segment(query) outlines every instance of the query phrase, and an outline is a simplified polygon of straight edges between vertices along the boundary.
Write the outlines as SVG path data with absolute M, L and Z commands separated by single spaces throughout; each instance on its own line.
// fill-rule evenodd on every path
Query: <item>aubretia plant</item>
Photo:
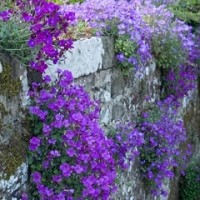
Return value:
M 187 167 L 185 171 L 185 174 L 182 175 L 179 182 L 180 187 L 179 198 L 181 200 L 199 200 L 200 198 L 200 164 L 199 159 L 194 159 Z
M 135 53 L 137 50 L 137 46 L 135 42 L 131 41 L 130 40 L 129 36 L 122 35 L 122 36 L 117 37 L 117 39 L 115 41 L 115 51 L 117 55 L 117 60 L 119 61 L 119 65 L 124 73 L 129 72 L 129 70 L 133 68 L 133 64 L 135 63 L 136 64 L 138 59 L 138 55 Z M 134 54 L 135 58 L 134 60 L 133 56 Z
M 72 47 L 72 39 L 64 39 L 62 36 L 67 33 L 67 29 L 70 22 L 74 20 L 74 13 L 70 12 L 60 12 L 60 6 L 52 2 L 48 2 L 45 0 L 40 1 L 36 0 L 25 1 L 23 0 L 17 0 L 17 5 L 20 10 L 22 10 L 21 15 L 22 20 L 28 24 L 30 28 L 30 38 L 28 42 L 29 47 L 33 48 L 33 49 L 37 50 L 34 61 L 31 62 L 30 65 L 31 68 L 40 72 L 43 73 L 47 67 L 46 60 L 52 60 L 54 64 L 61 58 L 65 51 Z
M 160 69 L 168 69 L 162 74 L 165 81 L 170 70 L 168 70 L 173 68 L 173 73 L 176 75 L 185 68 L 180 66 L 189 66 L 194 69 L 194 64 L 191 58 L 195 53 L 196 46 L 194 42 L 194 36 L 191 27 L 178 20 L 174 17 L 173 13 L 169 11 L 165 5 L 154 5 L 155 1 L 145 1 L 133 0 L 129 1 L 123 0 L 116 1 L 112 0 L 111 1 L 99 0 L 87 0 L 81 4 L 62 6 L 62 11 L 69 10 L 75 12 L 77 17 L 74 25 L 77 26 L 79 21 L 84 22 L 96 32 L 96 35 L 100 36 L 104 35 L 113 36 L 115 40 L 115 50 L 117 59 L 122 70 L 125 71 L 129 70 L 134 67 L 135 69 L 143 71 L 144 67 L 154 60 Z M 171 1 L 164 1 L 170 3 Z
M 109 128 L 108 137 L 112 139 L 113 141 L 113 145 L 112 150 L 114 157 L 116 161 L 116 167 L 120 170 L 124 171 L 125 170 L 130 166 L 130 162 L 135 160 L 135 158 L 139 156 L 140 152 L 139 153 L 139 149 L 144 143 L 144 135 L 143 133 L 138 131 L 135 124 L 127 123 L 123 124 L 116 124 L 114 127 L 110 128 L 112 127 Z
M 68 26 L 70 22 L 74 20 L 74 13 L 70 12 L 60 12 L 60 6 L 52 2 L 49 2 L 45 0 L 40 1 L 38 0 L 31 0 L 27 1 L 21 0 L 17 0 L 16 5 L 12 10 L 8 10 L 0 12 L 0 25 L 2 24 L 0 39 L 0 46 L 2 50 L 7 52 L 11 55 L 17 58 L 22 63 L 27 65 L 28 60 L 31 68 L 40 72 L 44 72 L 47 67 L 46 61 L 51 60 L 55 63 L 61 58 L 65 51 L 72 47 L 72 40 L 67 38 L 63 38 L 64 33 L 66 35 Z M 3 24 L 2 21 L 7 21 Z M 12 33 L 8 32 L 12 30 Z
M 182 145 L 186 142 L 186 132 L 184 126 L 183 121 L 177 118 L 177 111 L 176 109 L 177 105 L 173 105 L 173 98 L 168 98 L 162 102 L 158 102 L 159 112 L 158 114 L 159 118 L 152 118 L 151 112 L 145 113 L 145 121 L 138 124 L 138 128 L 144 135 L 145 141 L 143 145 L 140 149 L 140 166 L 141 172 L 145 181 L 146 187 L 152 191 L 154 195 L 167 195 L 167 191 L 165 191 L 164 186 L 164 181 L 168 179 L 169 180 L 174 177 L 174 167 L 178 168 L 179 170 L 184 168 L 183 164 L 186 162 L 187 156 L 191 153 L 189 148 L 183 152 L 180 147 Z M 168 108 L 170 104 L 170 109 Z
M 125 0 L 116 1 L 114 0 L 109 1 L 95 0 L 88 0 L 80 4 L 71 5 L 67 6 L 63 6 L 63 10 L 70 10 L 76 13 L 77 18 L 76 21 L 77 24 L 79 20 L 87 22 L 88 25 L 96 31 L 96 35 L 107 35 L 112 36 L 116 39 L 117 43 L 122 39 L 124 43 L 124 39 L 134 45 L 134 50 L 131 45 L 122 50 L 116 46 L 116 52 L 118 53 L 129 54 L 129 51 L 133 51 L 135 53 L 128 56 L 127 61 L 133 66 L 140 65 L 141 67 L 149 61 L 151 57 L 150 50 L 150 37 L 151 35 L 148 28 L 142 19 L 137 9 L 137 5 L 138 1 L 134 1 L 129 2 Z M 124 66 L 122 67 L 126 68 L 128 67 L 122 64 Z
M 179 70 L 177 69 L 183 62 L 184 64 L 186 60 L 186 56 L 187 56 L 182 47 L 181 41 L 175 36 L 170 35 L 169 32 L 164 35 L 156 36 L 154 37 L 152 41 L 152 49 L 154 56 L 156 64 L 159 68 L 166 69 L 172 68 L 175 70 Z
M 109 195 L 114 192 L 115 186 L 115 162 L 112 157 L 112 141 L 107 138 L 102 130 L 99 126 L 98 120 L 99 116 L 99 108 L 97 103 L 91 100 L 89 96 L 82 87 L 73 84 L 72 74 L 67 71 L 63 71 L 58 70 L 58 80 L 49 86 L 50 76 L 45 76 L 42 84 L 33 84 L 33 90 L 29 93 L 33 100 L 33 104 L 29 109 L 31 114 L 31 118 L 33 130 L 33 135 L 30 141 L 29 150 L 30 148 L 29 160 L 31 175 L 31 181 L 33 185 L 32 189 L 37 191 L 32 193 L 35 198 L 46 199 L 96 199 L 108 199 Z

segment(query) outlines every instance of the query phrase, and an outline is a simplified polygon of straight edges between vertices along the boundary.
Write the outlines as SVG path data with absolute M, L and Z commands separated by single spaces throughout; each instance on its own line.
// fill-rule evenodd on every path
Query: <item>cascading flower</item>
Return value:
M 31 115 L 35 122 L 33 132 L 34 135 L 30 141 L 30 148 L 31 152 L 29 157 L 32 161 L 30 167 L 32 173 L 31 177 L 39 198 L 46 199 L 59 199 L 58 197 L 62 192 L 62 199 L 93 199 L 95 198 L 108 199 L 110 195 L 115 189 L 115 181 L 116 173 L 112 150 L 112 141 L 106 137 L 103 131 L 98 124 L 99 114 L 98 104 L 90 98 L 83 88 L 72 83 L 73 78 L 69 71 L 63 71 L 58 70 L 58 80 L 54 82 L 50 85 L 44 81 L 47 79 L 44 77 L 43 83 L 34 85 L 32 93 L 33 100 L 33 104 L 30 110 Z M 45 116 L 41 117 L 41 112 L 46 112 Z M 59 187 L 55 183 L 59 183 Z

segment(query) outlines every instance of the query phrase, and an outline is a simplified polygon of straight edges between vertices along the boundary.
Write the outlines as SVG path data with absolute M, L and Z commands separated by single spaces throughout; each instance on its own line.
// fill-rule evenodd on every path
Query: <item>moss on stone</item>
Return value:
M 26 158 L 26 153 L 27 145 L 24 141 L 19 134 L 14 134 L 10 139 L 8 145 L 2 145 L 0 151 L 0 168 L 2 173 L 3 171 L 3 175 L 1 178 L 9 180 L 10 176 L 14 175 L 14 174 L 19 166 L 21 166 L 22 163 L 25 162 Z
M 0 102 L 0 122 L 2 118 L 3 119 L 4 116 L 10 114 L 10 110 L 9 112 L 5 107 L 4 104 Z
M 4 103 L 0 103 L 0 112 L 3 116 L 4 114 L 7 115 L 9 113 L 6 109 L 4 105 L 2 104 Z
M 197 142 L 196 140 L 200 139 L 200 108 L 199 110 L 200 106 L 197 102 L 197 104 L 191 102 L 188 107 L 186 111 L 186 112 L 183 117 L 184 121 L 185 127 L 187 127 L 187 131 L 189 135 L 189 138 L 193 140 L 191 141 Z M 199 138 L 196 138 L 197 137 Z
M 0 72 L 0 95 L 11 97 L 18 95 L 20 91 L 21 85 L 21 83 L 19 79 L 20 78 L 16 79 L 17 78 L 12 76 L 12 67 L 9 63 L 5 63 L 3 66 L 3 70 L 1 74 Z
M 2 120 L 4 115 L 8 113 L 7 112 L 3 104 L 1 102 L 0 105 L 0 132 L 3 126 L 3 120 Z

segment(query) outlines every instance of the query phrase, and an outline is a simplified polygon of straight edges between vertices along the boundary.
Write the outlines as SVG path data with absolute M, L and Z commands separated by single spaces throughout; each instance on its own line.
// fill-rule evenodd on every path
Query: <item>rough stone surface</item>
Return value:
M 79 40 L 74 43 L 74 48 L 71 50 L 65 53 L 64 58 L 65 59 L 61 59 L 57 65 L 60 69 L 65 69 L 70 70 L 75 78 L 76 78 L 93 73 L 102 68 L 103 68 L 103 60 L 104 54 L 106 58 L 108 56 L 106 51 L 104 51 L 102 39 L 93 37 L 89 39 L 87 39 Z M 51 74 L 53 77 L 57 68 L 55 65 L 49 64 L 50 66 L 48 70 L 47 69 L 47 74 Z M 111 61 L 108 58 L 106 59 L 110 61 L 104 61 L 104 65 Z
M 0 54 L 0 113 L 0 199 L 10 200 L 14 192 L 15 192 L 23 186 L 27 179 L 26 149 L 27 147 L 27 130 L 25 124 L 25 110 L 26 102 L 27 98 L 25 97 L 28 86 L 27 85 L 27 79 L 26 70 L 18 63 L 12 59 L 8 56 Z

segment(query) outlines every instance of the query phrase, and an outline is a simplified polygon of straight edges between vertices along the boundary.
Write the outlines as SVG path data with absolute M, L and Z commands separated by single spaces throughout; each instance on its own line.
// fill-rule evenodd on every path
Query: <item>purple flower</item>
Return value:
M 37 106 L 30 106 L 29 109 L 30 113 L 37 116 L 42 120 L 44 120 L 48 112 L 46 111 L 39 110 L 41 109 Z
M 32 16 L 28 13 L 27 12 L 23 12 L 22 15 L 22 19 L 23 17 L 24 21 L 29 22 L 32 20 Z
M 78 123 L 82 121 L 83 119 L 83 117 L 81 113 L 76 113 L 72 115 L 72 119 L 76 122 Z
M 76 153 L 74 149 L 72 148 L 68 148 L 70 149 L 66 150 L 67 155 L 71 157 L 73 157 Z
M 49 138 L 48 143 L 54 145 L 56 143 L 56 139 L 50 139 Z
M 73 81 L 73 77 L 71 72 L 66 70 L 65 71 L 64 70 L 62 74 L 62 78 L 59 82 L 59 86 L 63 88 L 64 88 L 68 85 Z
M 84 170 L 80 165 L 77 165 L 73 167 L 74 171 L 78 174 L 81 174 Z
M 51 124 L 56 128 L 60 128 L 64 125 L 63 124 L 64 115 L 60 114 L 56 114 L 55 117 L 55 121 Z
M 52 82 L 51 81 L 51 77 L 49 75 L 45 75 L 43 79 L 43 82 L 48 83 Z
M 41 142 L 41 139 L 37 137 L 32 137 L 30 140 L 29 149 L 32 151 L 38 150 L 36 149 L 40 146 Z
M 60 157 L 60 152 L 57 150 L 51 150 L 49 154 L 51 155 L 49 156 L 56 157 Z
M 123 54 L 122 53 L 117 55 L 117 59 L 121 62 L 125 61 L 125 58 Z
M 52 196 L 54 193 L 53 189 L 49 189 L 48 187 L 45 187 L 44 192 L 44 194 L 48 197 Z
M 65 163 L 62 164 L 62 166 L 61 164 L 59 168 L 62 172 L 63 176 L 68 177 L 71 175 L 71 168 L 69 164 Z
M 24 200 L 28 200 L 28 196 L 26 192 L 25 194 L 24 191 L 21 196 L 21 199 Z
M 32 173 L 31 175 L 32 179 L 35 184 L 41 183 L 41 174 L 40 173 L 36 171 L 37 172 Z
M 34 48 L 36 44 L 35 45 L 35 40 L 34 39 L 30 39 L 28 42 L 28 46 L 32 48 Z M 33 63 L 32 66 L 33 68 Z
M 49 125 L 45 124 L 43 124 L 43 130 L 42 128 L 44 135 L 48 136 L 51 130 L 51 127 Z
M 50 164 L 48 160 L 44 160 L 46 161 L 43 161 L 42 166 L 45 170 L 46 169 L 48 168 Z
M 43 102 L 45 102 L 52 98 L 53 96 L 54 95 L 48 92 L 44 89 L 43 88 L 40 92 L 39 100 Z
M 12 11 L 11 10 L 7 10 L 5 11 L 1 11 L 0 14 L 0 22 L 1 20 L 4 21 L 8 21 L 9 20 L 12 13 Z
M 62 180 L 62 176 L 60 175 L 53 175 L 52 178 L 53 182 L 58 183 L 60 183 Z

